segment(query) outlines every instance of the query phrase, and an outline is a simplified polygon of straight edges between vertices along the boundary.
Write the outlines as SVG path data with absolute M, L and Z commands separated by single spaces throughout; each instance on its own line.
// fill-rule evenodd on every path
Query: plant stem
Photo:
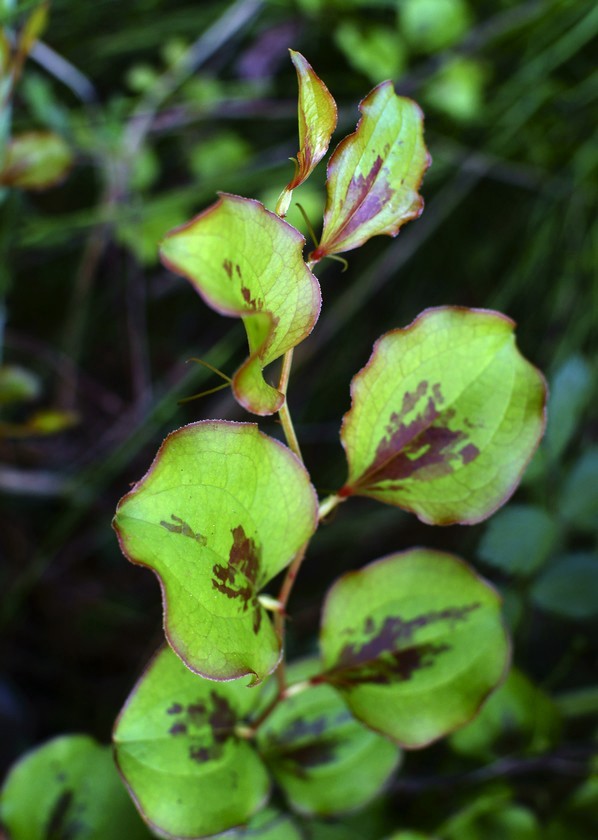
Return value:
M 318 521 L 320 522 L 330 514 L 338 504 L 346 500 L 334 494 L 324 499 L 319 505 L 318 514 Z
M 283 357 L 281 376 L 279 384 L 279 390 L 285 397 L 285 401 L 279 412 L 279 416 L 288 446 L 303 463 L 303 459 L 298 440 L 295 432 L 286 397 L 293 357 L 293 349 L 291 348 Z

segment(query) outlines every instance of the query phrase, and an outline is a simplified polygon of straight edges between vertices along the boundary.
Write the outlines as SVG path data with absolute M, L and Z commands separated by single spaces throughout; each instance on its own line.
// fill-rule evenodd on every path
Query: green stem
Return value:
M 284 356 L 279 387 L 279 391 L 285 396 L 285 401 L 279 411 L 279 416 L 288 446 L 303 463 L 303 459 L 298 440 L 295 432 L 286 397 L 293 357 L 293 349 L 291 348 Z
M 320 522 L 328 516 L 337 506 L 337 505 L 346 500 L 334 494 L 324 499 L 319 505 L 318 514 L 318 521 Z

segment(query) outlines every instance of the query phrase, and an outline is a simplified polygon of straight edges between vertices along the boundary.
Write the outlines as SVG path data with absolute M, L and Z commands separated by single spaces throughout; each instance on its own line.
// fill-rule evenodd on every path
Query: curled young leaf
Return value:
M 84 840 L 104 840 L 108 838 L 125 837 L 129 840 L 150 840 L 150 834 L 138 816 L 118 776 L 109 747 L 99 745 L 92 738 L 82 735 L 66 735 L 55 738 L 23 756 L 10 770 L 0 793 L 0 836 L 17 840 L 50 840 L 66 838 L 80 838 Z
M 284 395 L 264 381 L 263 368 L 297 345 L 309 335 L 319 315 L 321 299 L 318 281 L 304 263 L 302 252 L 305 240 L 297 230 L 269 211 L 258 201 L 222 193 L 217 202 L 191 221 L 168 234 L 161 247 L 161 259 L 167 267 L 187 278 L 209 306 L 224 315 L 242 318 L 248 335 L 250 356 L 233 377 L 233 392 L 238 402 L 249 411 L 259 415 L 267 415 L 277 412 L 284 402 Z
M 166 645 L 153 659 L 130 695 L 116 723 L 113 736 L 117 765 L 138 809 L 150 826 L 162 838 L 200 838 L 225 831 L 242 824 L 265 804 L 269 791 L 268 774 L 260 759 L 248 742 L 236 736 L 236 728 L 251 711 L 260 698 L 258 693 L 237 682 L 223 683 L 210 682 L 190 672 Z
M 349 465 L 348 478 L 339 496 L 365 495 L 413 512 L 427 524 L 474 524 L 488 517 L 511 496 L 544 431 L 546 390 L 542 375 L 519 352 L 515 344 L 513 321 L 497 312 L 450 307 L 426 310 L 408 327 L 391 331 L 377 341 L 368 364 L 355 376 L 351 384 L 352 406 L 344 418 L 341 434 Z
M 400 752 L 396 745 L 366 728 L 355 719 L 338 693 L 326 684 L 318 684 L 287 698 L 277 707 L 258 732 L 258 749 L 295 810 L 302 814 L 327 816 L 350 811 L 363 806 L 379 792 L 399 763 Z M 293 664 L 287 671 L 290 682 L 306 680 L 315 675 L 322 667 L 317 659 Z
M 269 617 L 258 597 L 261 589 L 291 561 L 316 528 L 317 499 L 304 466 L 285 446 L 261 433 L 256 425 L 205 420 L 182 428 L 166 437 L 148 473 L 119 503 L 114 523 L 123 552 L 130 561 L 151 568 L 159 578 L 163 596 L 166 635 L 172 647 L 192 671 L 214 680 L 228 680 L 250 675 L 258 682 L 274 670 L 280 658 L 280 644 Z
M 423 176 L 431 161 L 423 140 L 423 116 L 417 104 L 409 99 L 397 96 L 391 82 L 387 81 L 377 86 L 359 105 L 362 116 L 355 132 L 341 141 L 329 161 L 327 173 L 327 199 L 321 243 L 310 255 L 310 260 L 317 261 L 326 256 L 343 252 L 359 247 L 373 236 L 383 234 L 396 236 L 403 224 L 421 215 L 424 202 L 418 192 Z
M 28 132 L 16 136 L 9 142 L 0 175 L 0 185 L 33 190 L 44 190 L 61 182 L 67 175 L 73 163 L 72 153 L 68 145 L 59 135 L 49 132 Z
M 509 643 L 501 619 L 500 600 L 496 592 L 457 557 L 428 549 L 414 549 L 406 552 L 387 556 L 358 571 L 345 574 L 331 587 L 324 605 L 320 643 L 328 682 L 341 692 L 353 714 L 371 728 L 388 736 L 407 748 L 423 747 L 469 721 L 473 717 L 488 694 L 502 680 L 509 658 Z
M 337 122 L 337 109 L 335 101 L 325 85 L 301 53 L 290 50 L 291 60 L 296 69 L 299 87 L 298 112 L 299 136 L 299 150 L 296 157 L 297 163 L 295 174 L 283 192 L 279 205 L 279 211 L 284 217 L 290 201 L 292 190 L 301 185 L 308 177 L 326 153 Z

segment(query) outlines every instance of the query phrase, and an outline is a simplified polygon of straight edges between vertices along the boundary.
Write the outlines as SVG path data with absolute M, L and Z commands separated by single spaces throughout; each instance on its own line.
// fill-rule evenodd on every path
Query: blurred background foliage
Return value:
M 159 265 L 156 248 L 163 234 L 212 202 L 218 189 L 259 198 L 271 207 L 293 171 L 288 158 L 297 151 L 296 80 L 286 49 L 301 50 L 339 102 L 339 139 L 356 125 L 358 99 L 386 77 L 425 109 L 427 143 L 435 161 L 423 184 L 426 211 L 394 240 L 380 238 L 349 254 L 348 271 L 333 262 L 317 267 L 325 298 L 321 321 L 296 354 L 289 399 L 308 467 L 321 494 L 337 489 L 345 475 L 337 429 L 349 404 L 349 379 L 364 364 L 379 333 L 406 324 L 427 306 L 449 304 L 500 309 L 517 321 L 520 348 L 546 374 L 551 386 L 549 432 L 514 499 L 486 525 L 431 529 L 405 514 L 362 500 L 319 531 L 291 603 L 290 654 L 313 652 L 322 596 L 336 576 L 391 551 L 422 544 L 462 554 L 501 589 L 513 638 L 515 670 L 474 723 L 437 746 L 408 755 L 390 792 L 359 817 L 313 828 L 318 838 L 411 837 L 583 840 L 598 837 L 598 766 L 596 760 L 598 585 L 598 448 L 596 444 L 597 183 L 598 7 L 583 0 L 262 0 L 52 2 L 47 18 L 38 2 L 1 0 L 0 99 L 0 388 L 1 600 L 0 759 L 3 770 L 25 749 L 63 731 L 85 731 L 104 741 L 134 679 L 161 639 L 161 607 L 156 579 L 122 559 L 109 524 L 118 498 L 145 472 L 163 435 L 186 422 L 211 417 L 249 420 L 226 393 L 179 405 L 178 400 L 215 384 L 209 371 L 185 361 L 199 356 L 231 374 L 244 355 L 242 326 L 212 314 L 183 281 Z M 296 194 L 317 229 L 324 205 L 324 165 Z M 288 219 L 305 231 L 304 221 L 294 208 Z M 280 437 L 278 425 L 266 419 L 263 429 Z

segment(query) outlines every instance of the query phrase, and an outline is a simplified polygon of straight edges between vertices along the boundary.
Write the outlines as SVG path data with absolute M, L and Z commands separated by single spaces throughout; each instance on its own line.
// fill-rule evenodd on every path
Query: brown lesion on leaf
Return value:
M 312 718 L 296 718 L 280 732 L 269 734 L 267 752 L 275 763 L 285 764 L 289 770 L 299 777 L 305 777 L 309 769 L 332 762 L 336 756 L 336 748 L 340 742 L 339 738 L 331 734 L 335 727 L 340 726 L 353 719 L 348 709 L 336 715 L 322 715 Z
M 189 759 L 199 763 L 221 758 L 226 742 L 235 735 L 235 727 L 238 721 L 236 713 L 226 698 L 220 695 L 216 690 L 212 690 L 207 698 L 191 702 L 185 705 L 174 703 L 165 711 L 169 715 L 176 715 L 176 719 L 167 730 L 171 736 L 187 735 L 189 739 Z
M 187 734 L 187 725 L 181 722 L 177 722 L 172 725 L 168 730 L 169 734 L 174 735 L 183 734 Z
M 379 214 L 395 193 L 388 180 L 382 157 L 378 154 L 368 173 L 354 174 L 349 183 L 345 197 L 341 203 L 340 215 L 342 220 L 339 226 L 335 226 L 334 231 L 329 239 L 324 231 L 323 241 L 309 257 L 317 261 L 327 254 L 335 251 L 337 245 Z
M 343 646 L 339 654 L 337 664 L 326 676 L 326 681 L 337 685 L 348 686 L 363 683 L 388 684 L 410 680 L 416 671 L 432 667 L 437 657 L 452 648 L 447 642 L 417 644 L 415 637 L 417 631 L 430 625 L 442 622 L 449 623 L 451 630 L 457 624 L 467 620 L 470 614 L 481 606 L 478 601 L 461 607 L 448 607 L 442 610 L 428 612 L 407 620 L 399 616 L 388 616 L 377 631 L 372 617 L 365 619 L 362 635 L 368 637 L 366 642 L 352 642 Z
M 86 833 L 86 826 L 79 820 L 74 812 L 75 808 L 74 792 L 69 789 L 63 791 L 56 800 L 48 818 L 43 835 L 43 840 L 75 840 Z
M 228 565 L 214 564 L 212 583 L 214 588 L 230 599 L 239 601 L 240 610 L 244 613 L 250 608 L 253 612 L 253 631 L 257 634 L 261 626 L 262 610 L 258 600 L 258 589 L 257 580 L 260 568 L 261 553 L 255 541 L 246 535 L 244 527 L 240 525 L 232 529 L 233 543 L 230 550 Z
M 207 545 L 207 538 L 198 532 L 194 532 L 190 525 L 178 516 L 171 514 L 170 517 L 172 522 L 161 521 L 160 525 L 169 531 L 192 539 L 202 546 Z
M 233 269 L 233 265 L 231 260 L 227 259 L 225 259 L 222 265 L 229 279 L 232 279 Z
M 257 311 L 262 311 L 263 307 L 263 300 L 256 298 L 251 297 L 251 293 L 250 289 L 244 286 L 241 286 L 241 291 L 245 304 L 250 308 Z
M 431 480 L 450 474 L 460 465 L 466 466 L 479 456 L 480 451 L 470 440 L 468 430 L 472 425 L 465 419 L 461 421 L 465 428 L 450 428 L 456 414 L 455 408 L 441 409 L 445 400 L 439 383 L 431 384 L 424 380 L 419 383 L 413 392 L 405 392 L 400 410 L 392 413 L 386 426 L 386 435 L 379 443 L 372 462 L 353 486 L 342 488 L 341 495 L 345 495 L 389 481 L 422 480 Z M 401 489 L 400 483 L 387 489 Z

